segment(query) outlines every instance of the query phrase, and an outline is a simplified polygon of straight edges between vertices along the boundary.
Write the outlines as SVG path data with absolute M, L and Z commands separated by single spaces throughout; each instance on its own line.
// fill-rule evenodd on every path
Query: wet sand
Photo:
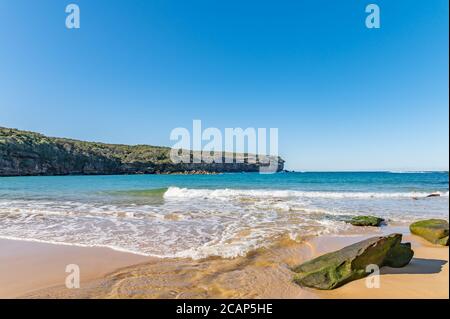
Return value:
M 132 254 L 119 252 L 105 248 L 96 248 L 59 245 L 27 241 L 10 240 L 0 239 L 0 298 L 15 298 L 32 291 L 38 289 L 65 284 L 66 276 L 70 274 L 66 272 L 66 266 L 72 264 L 77 264 L 80 268 L 80 279 L 81 285 L 94 279 L 103 277 L 109 273 L 121 267 L 148 261 L 150 258 Z
M 0 241 L 0 297 L 40 298 L 445 298 L 449 298 L 448 248 L 432 245 L 409 233 L 406 227 L 382 227 L 365 235 L 325 236 L 310 238 L 299 243 L 286 238 L 279 240 L 269 248 L 261 248 L 243 257 L 231 259 L 211 258 L 201 260 L 179 259 L 162 259 L 150 258 L 118 252 L 103 248 L 85 248 L 13 241 Z M 332 291 L 320 291 L 313 289 L 302 288 L 292 282 L 292 267 L 321 254 L 335 250 L 366 238 L 395 232 L 405 233 L 403 241 L 411 242 L 415 255 L 410 264 L 404 268 L 396 269 L 385 267 L 381 269 L 380 288 L 366 288 L 366 279 L 357 280 Z M 81 273 L 81 289 L 67 289 L 64 284 L 66 274 L 64 266 L 69 263 L 76 263 L 80 265 Z M 10 252 L 5 254 L 5 247 Z

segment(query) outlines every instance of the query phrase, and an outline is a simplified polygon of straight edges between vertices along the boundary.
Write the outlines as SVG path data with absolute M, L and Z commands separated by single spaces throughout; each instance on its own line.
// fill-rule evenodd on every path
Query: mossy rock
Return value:
M 348 282 L 368 276 L 370 272 L 366 271 L 367 266 L 372 265 L 376 265 L 379 267 L 387 266 L 397 268 L 406 266 L 410 261 L 414 254 L 409 243 L 401 244 L 402 234 L 392 234 L 384 237 L 374 237 L 354 244 L 337 251 L 325 254 L 314 259 L 306 262 L 294 268 L 293 271 L 297 273 L 294 277 L 294 282 L 302 286 L 307 287 L 325 290 L 333 289 L 343 285 Z
M 356 216 L 347 222 L 355 226 L 371 226 L 378 227 L 385 221 L 383 220 L 385 219 L 374 216 Z
M 448 246 L 449 242 L 449 224 L 446 220 L 438 219 L 430 219 L 428 220 L 424 220 L 418 221 L 410 225 L 410 231 L 414 234 L 422 237 L 428 241 L 432 243 L 441 245 Z

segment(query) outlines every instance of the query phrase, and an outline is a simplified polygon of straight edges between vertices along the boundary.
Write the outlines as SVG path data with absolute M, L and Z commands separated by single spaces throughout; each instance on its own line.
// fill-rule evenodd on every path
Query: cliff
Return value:
M 170 148 L 145 145 L 124 145 L 87 142 L 69 139 L 48 137 L 38 133 L 0 127 L 0 176 L 60 175 L 98 175 L 121 174 L 145 174 L 197 172 L 211 173 L 232 172 L 257 172 L 263 164 L 257 163 L 211 163 L 184 163 L 174 164 L 170 159 Z M 283 170 L 284 161 L 278 157 L 272 159 L 278 163 L 278 171 Z M 244 155 L 234 154 L 236 158 Z

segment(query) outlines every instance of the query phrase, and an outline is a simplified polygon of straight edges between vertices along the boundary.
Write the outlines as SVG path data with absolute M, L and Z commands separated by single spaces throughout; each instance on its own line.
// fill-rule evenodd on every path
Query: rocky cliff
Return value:
M 174 164 L 170 159 L 170 148 L 145 145 L 122 145 L 80 141 L 69 139 L 48 137 L 38 133 L 0 127 L 0 176 L 56 175 L 97 175 L 120 174 L 148 174 L 194 172 L 216 173 L 227 172 L 254 172 L 259 171 L 260 167 L 266 165 L 261 163 L 248 163 L 246 158 L 244 163 L 231 163 L 184 163 Z M 284 161 L 280 157 L 270 159 L 277 164 L 277 171 L 283 170 Z M 234 154 L 235 158 L 244 156 Z

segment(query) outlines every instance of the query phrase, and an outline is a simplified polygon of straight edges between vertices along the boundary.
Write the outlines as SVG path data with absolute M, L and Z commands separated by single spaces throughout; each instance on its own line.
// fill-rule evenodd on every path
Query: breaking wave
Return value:
M 163 258 L 182 257 L 197 259 L 215 256 L 230 258 L 244 255 L 255 249 L 270 245 L 277 238 L 288 236 L 293 239 L 330 234 L 341 234 L 348 231 L 355 232 L 355 228 L 344 221 L 355 215 L 376 215 L 389 220 L 408 223 L 416 219 L 435 217 L 448 219 L 448 188 L 440 188 L 441 192 L 431 192 L 432 188 L 425 188 L 419 192 L 322 191 L 308 191 L 259 188 L 252 184 L 250 189 L 243 185 L 238 188 L 185 188 L 172 186 L 167 188 L 163 185 L 150 189 L 145 189 L 146 185 L 139 189 L 94 192 L 92 197 L 59 198 L 32 196 L 25 198 L 15 194 L 5 198 L 0 197 L 0 238 L 17 239 L 56 244 L 95 247 L 107 247 L 120 251 Z M 432 193 L 434 197 L 427 198 Z
M 227 200 L 227 199 L 235 197 L 256 197 L 265 198 L 269 197 L 284 198 L 298 197 L 299 198 L 318 198 L 341 199 L 370 199 L 377 198 L 381 199 L 394 198 L 425 198 L 432 194 L 447 197 L 449 196 L 449 192 L 435 192 L 431 193 L 427 192 L 337 192 L 315 191 L 276 190 L 261 190 L 251 189 L 247 190 L 241 189 L 193 189 L 187 188 L 169 187 L 167 191 L 164 194 L 164 198 L 206 198 Z

